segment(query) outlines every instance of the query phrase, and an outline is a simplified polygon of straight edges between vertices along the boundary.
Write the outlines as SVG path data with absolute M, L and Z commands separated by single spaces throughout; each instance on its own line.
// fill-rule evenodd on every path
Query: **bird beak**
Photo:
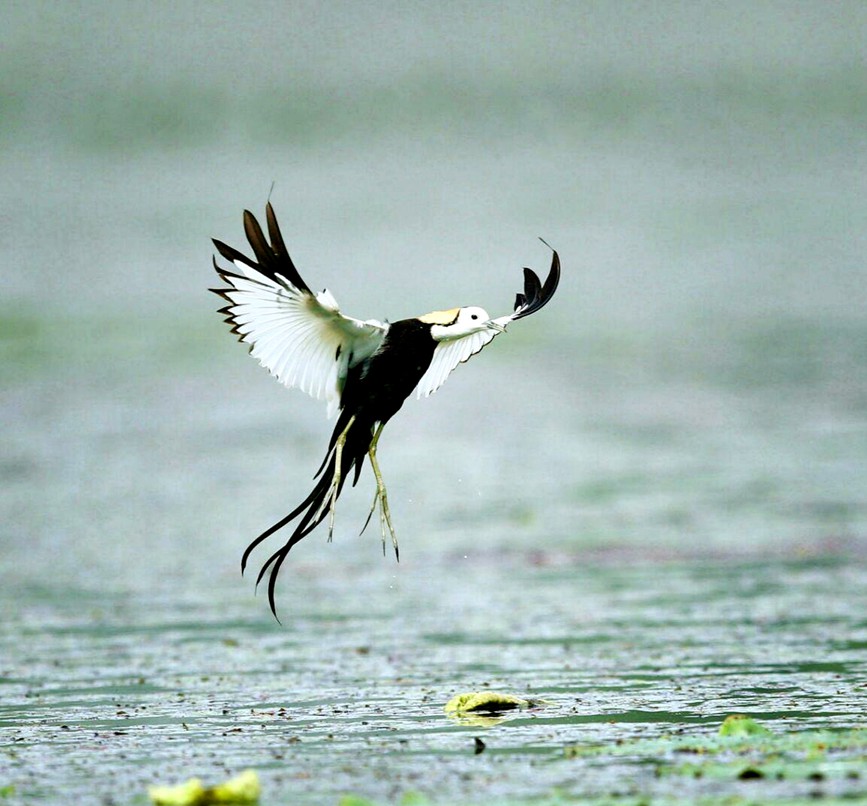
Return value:
M 506 332 L 506 327 L 494 321 L 490 321 L 486 324 L 488 328 L 497 332 L 500 333 Z

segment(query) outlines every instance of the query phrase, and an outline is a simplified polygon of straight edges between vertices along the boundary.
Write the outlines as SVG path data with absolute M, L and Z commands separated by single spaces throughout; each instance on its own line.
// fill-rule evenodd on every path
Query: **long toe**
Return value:
M 388 509 L 387 500 L 383 499 L 381 503 L 382 538 L 383 542 L 383 551 L 385 554 L 386 532 L 386 527 L 390 536 L 397 560 L 399 561 L 399 553 L 397 536 L 391 521 L 390 513 Z

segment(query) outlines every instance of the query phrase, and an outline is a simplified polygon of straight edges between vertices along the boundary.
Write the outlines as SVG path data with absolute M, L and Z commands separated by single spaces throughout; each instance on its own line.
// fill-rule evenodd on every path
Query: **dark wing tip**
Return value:
M 254 253 L 255 259 L 250 258 L 219 240 L 213 239 L 214 245 L 223 258 L 234 263 L 240 263 L 251 268 L 280 285 L 286 285 L 283 277 L 304 293 L 312 293 L 307 285 L 300 276 L 287 250 L 278 226 L 273 207 L 269 201 L 266 206 L 266 219 L 270 243 L 268 242 L 258 221 L 250 210 L 245 209 L 243 213 L 243 222 L 246 237 Z
M 524 276 L 524 297 L 529 300 L 535 300 L 540 296 L 542 288 L 542 284 L 537 274 L 531 269 L 525 267 L 523 270 Z
M 543 285 L 534 271 L 528 268 L 524 268 L 524 292 L 516 295 L 515 314 L 511 317 L 515 320 L 535 313 L 547 304 L 553 296 L 558 286 L 561 272 L 559 254 L 552 248 L 552 263 L 547 277 Z M 540 238 L 545 245 L 551 247 L 544 240 Z
M 291 262 L 279 227 L 274 209 L 269 200 L 266 205 L 266 219 L 269 235 L 274 250 L 279 256 L 284 256 Z
M 223 258 L 232 263 L 241 263 L 251 268 L 258 270 L 259 267 L 250 259 L 234 248 L 217 239 L 212 239 L 213 244 Z M 215 268 L 219 269 L 215 264 Z

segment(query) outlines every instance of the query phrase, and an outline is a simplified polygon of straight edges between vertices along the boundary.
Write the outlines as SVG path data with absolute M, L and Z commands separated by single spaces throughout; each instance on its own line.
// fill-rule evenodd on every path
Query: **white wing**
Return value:
M 459 338 L 440 341 L 437 345 L 430 365 L 416 387 L 416 394 L 418 398 L 429 396 L 441 386 L 452 371 L 461 363 L 466 361 L 492 341 L 498 333 L 504 332 L 508 323 L 532 314 L 540 309 L 550 300 L 557 288 L 560 276 L 560 261 L 556 251 L 552 250 L 553 254 L 551 268 L 543 286 L 537 275 L 530 269 L 524 268 L 524 291 L 516 296 L 515 308 L 512 314 L 490 319 L 481 325 L 481 329 Z
M 250 353 L 279 380 L 288 387 L 295 387 L 317 399 L 327 401 L 329 417 L 337 410 L 348 368 L 376 352 L 389 326 L 375 320 L 362 321 L 342 314 L 333 296 L 326 290 L 314 295 L 298 273 L 285 249 L 270 203 L 266 209 L 271 243 L 266 242 L 256 219 L 245 210 L 245 228 L 258 263 L 218 241 L 214 242 L 221 255 L 241 271 L 240 275 L 223 269 L 214 262 L 215 268 L 228 287 L 213 290 L 230 303 L 220 311 L 241 341 L 251 344 Z
M 473 355 L 477 353 L 495 337 L 499 331 L 492 329 L 476 332 L 456 339 L 439 342 L 435 348 L 433 357 L 430 365 L 416 387 L 416 394 L 418 398 L 429 396 L 441 386 L 452 371 L 461 363 L 466 361 Z M 497 320 L 492 320 L 501 324 L 505 324 L 502 320 L 510 321 L 512 317 L 502 317 Z

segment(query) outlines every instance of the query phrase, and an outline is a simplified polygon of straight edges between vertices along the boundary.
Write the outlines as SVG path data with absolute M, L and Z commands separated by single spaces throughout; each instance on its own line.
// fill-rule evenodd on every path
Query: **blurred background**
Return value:
M 867 204 L 867 7 L 862 3 L 240 3 L 18 3 L 6 3 L 0 54 L 3 284 L 0 308 L 3 438 L 0 497 L 4 589 L 202 587 L 251 592 L 236 575 L 240 549 L 306 493 L 329 431 L 320 405 L 275 383 L 236 343 L 216 314 L 211 236 L 243 248 L 242 209 L 262 213 L 269 191 L 295 262 L 313 287 L 329 287 L 349 315 L 393 319 L 454 305 L 479 304 L 496 314 L 509 312 L 525 264 L 546 271 L 551 256 L 538 235 L 560 250 L 564 274 L 559 295 L 543 313 L 518 324 L 426 401 L 409 401 L 382 440 L 382 460 L 406 562 L 453 547 L 457 552 L 505 547 L 702 554 L 861 551 L 867 519 L 867 324 L 864 260 Z M 334 552 L 316 535 L 296 550 L 298 563 L 362 562 L 382 579 L 395 571 L 378 560 L 378 538 L 355 539 L 371 490 L 341 504 Z

